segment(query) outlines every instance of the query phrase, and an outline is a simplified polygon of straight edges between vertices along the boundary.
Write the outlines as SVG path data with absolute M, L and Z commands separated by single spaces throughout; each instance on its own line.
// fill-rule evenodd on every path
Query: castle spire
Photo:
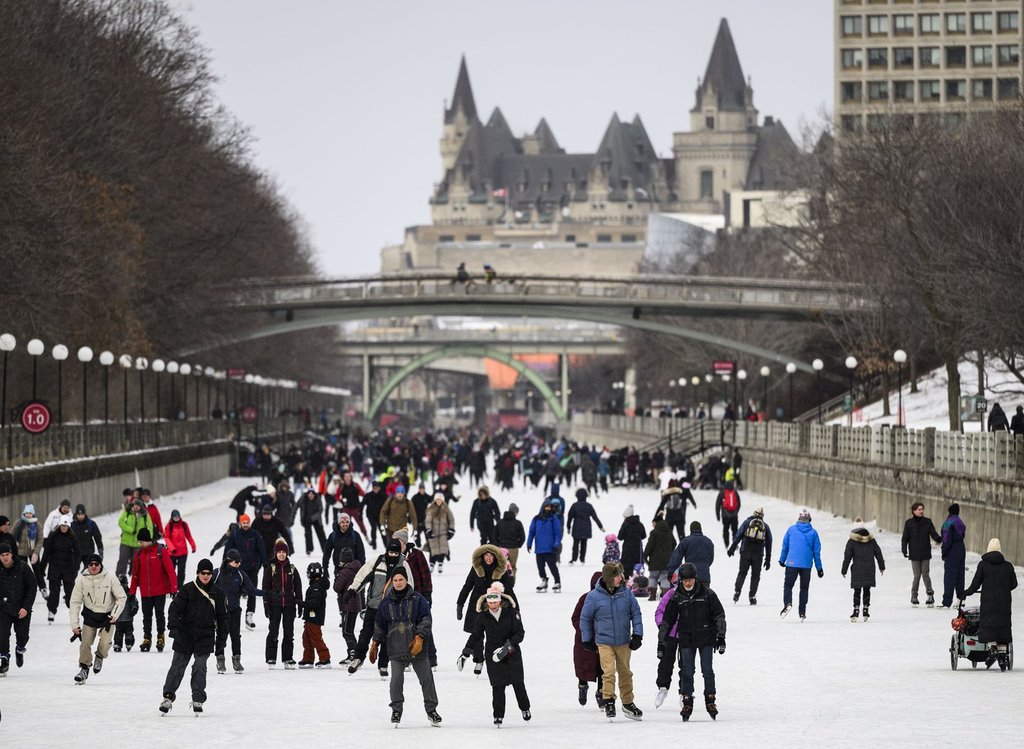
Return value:
M 717 98 L 715 103 L 720 110 L 731 111 L 743 111 L 750 106 L 748 97 L 752 98 L 751 91 L 743 72 L 727 20 L 722 17 L 704 77 L 697 89 L 696 105 L 693 111 L 699 111 L 705 104 L 704 97 L 711 93 Z
M 478 118 L 475 102 L 469 78 L 465 55 L 463 55 L 461 61 L 454 93 L 450 104 L 445 113 L 445 125 L 453 122 L 456 112 L 461 110 L 468 122 L 475 122 Z

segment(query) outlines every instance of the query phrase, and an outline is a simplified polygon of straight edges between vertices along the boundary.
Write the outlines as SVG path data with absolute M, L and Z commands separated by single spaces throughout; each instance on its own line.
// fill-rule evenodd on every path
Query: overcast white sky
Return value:
M 638 112 L 662 157 L 671 155 L 672 132 L 688 129 L 697 78 L 703 75 L 720 19 L 728 20 L 745 74 L 752 79 L 755 104 L 763 115 L 779 117 L 798 141 L 801 124 L 815 124 L 832 105 L 832 1 L 824 0 L 523 0 L 512 3 L 454 0 L 353 1 L 343 0 L 181 0 L 179 4 L 212 54 L 220 99 L 256 135 L 256 165 L 274 176 L 308 225 L 323 271 L 331 276 L 377 273 L 380 247 L 401 241 L 405 226 L 429 222 L 428 196 L 441 175 L 439 149 L 444 101 L 452 95 L 460 56 L 465 52 L 478 109 L 484 119 L 498 105 L 515 133 L 530 131 L 545 116 L 562 147 L 573 153 L 594 151 L 613 112 L 630 119 Z

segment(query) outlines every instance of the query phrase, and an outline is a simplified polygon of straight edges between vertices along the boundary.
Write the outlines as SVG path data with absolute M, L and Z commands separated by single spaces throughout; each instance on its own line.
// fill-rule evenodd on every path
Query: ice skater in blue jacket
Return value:
M 800 579 L 800 590 L 798 612 L 802 622 L 805 618 L 809 592 L 810 576 L 812 565 L 816 568 L 818 577 L 823 577 L 823 569 L 820 555 L 821 545 L 817 531 L 811 525 L 811 517 L 808 509 L 801 509 L 796 523 L 787 529 L 782 545 L 779 563 L 785 569 L 784 596 L 784 606 L 779 615 L 784 618 L 792 608 L 792 593 L 796 580 Z
M 548 587 L 548 578 L 546 573 L 545 564 L 550 569 L 554 580 L 554 585 L 553 589 L 556 593 L 561 591 L 559 570 L 557 564 L 557 555 L 561 548 L 562 538 L 562 526 L 550 498 L 544 501 L 541 512 L 532 519 L 526 544 L 528 553 L 532 547 L 536 554 L 537 565 L 542 584 L 536 588 L 537 592 L 545 592 Z

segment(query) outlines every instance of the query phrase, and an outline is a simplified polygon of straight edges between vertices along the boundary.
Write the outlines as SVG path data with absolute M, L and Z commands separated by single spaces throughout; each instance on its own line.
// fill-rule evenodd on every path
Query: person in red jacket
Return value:
M 192 553 L 196 552 L 196 545 L 187 522 L 183 521 L 179 511 L 175 509 L 171 512 L 170 521 L 164 528 L 166 545 L 176 572 L 177 587 L 181 588 L 185 582 L 185 574 L 188 556 L 188 547 L 191 546 Z
M 159 510 L 156 506 L 148 488 L 139 488 L 140 497 L 144 503 L 153 525 L 154 533 L 154 541 L 163 537 L 165 531 Z
M 158 634 L 156 642 L 158 652 L 163 652 L 165 640 L 165 604 L 167 594 L 176 594 L 178 590 L 177 579 L 169 552 L 161 545 L 154 543 L 148 529 L 144 528 L 138 532 L 139 549 L 134 554 L 132 565 L 132 576 L 128 595 L 134 596 L 137 590 L 140 594 L 144 637 L 139 650 L 146 653 L 151 649 L 152 619 L 155 611 Z

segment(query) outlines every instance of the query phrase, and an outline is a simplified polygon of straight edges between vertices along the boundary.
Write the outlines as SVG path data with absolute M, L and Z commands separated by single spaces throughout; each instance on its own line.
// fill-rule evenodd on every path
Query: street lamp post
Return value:
M 748 375 L 745 369 L 740 369 L 737 373 L 737 382 L 741 385 L 739 393 L 740 399 L 745 401 L 745 383 Z M 737 411 L 739 411 L 739 406 L 737 401 Z M 745 407 L 744 409 L 744 418 L 745 416 Z
M 698 376 L 695 375 L 691 377 L 691 383 L 694 387 L 694 417 L 699 418 L 699 385 L 701 381 Z
M 823 361 L 817 358 L 812 361 L 812 367 L 815 371 L 816 378 L 815 387 L 815 395 L 817 402 L 817 420 L 820 425 L 822 421 L 821 388 L 820 387 L 821 375 L 824 365 Z
M 175 379 L 174 375 L 178 373 L 179 369 L 179 366 L 177 362 L 172 360 L 166 364 L 166 370 L 170 376 L 170 394 L 171 420 L 176 422 L 178 411 L 175 394 Z
M 13 335 L 5 333 L 0 336 L 0 349 L 3 353 L 3 366 L 2 395 L 0 395 L 0 433 L 7 428 L 7 410 L 6 406 L 7 394 L 8 368 L 8 354 L 16 348 L 16 340 Z M 8 431 L 8 460 L 12 451 L 12 441 L 13 428 Z
M 713 375 L 707 373 L 704 378 L 707 386 L 707 418 L 712 419 L 713 402 L 712 404 L 712 389 Z
M 87 383 L 87 365 L 93 358 L 93 352 L 90 347 L 84 346 L 78 349 L 77 354 L 77 358 L 82 364 L 82 422 L 83 426 L 87 426 L 88 422 L 87 399 L 88 390 Z
M 55 345 L 51 351 L 53 358 L 57 361 L 58 375 L 58 425 L 62 427 L 63 421 L 63 402 L 62 371 L 63 361 L 67 359 L 69 352 L 67 347 L 62 344 Z
M 187 377 L 192 371 L 191 365 L 187 363 L 182 363 L 178 368 L 179 373 L 183 376 L 182 396 L 183 398 L 183 411 L 185 415 L 185 421 L 187 422 L 189 417 L 188 404 L 188 382 Z
M 766 364 L 760 368 L 760 374 L 762 378 L 763 392 L 763 401 L 762 406 L 766 423 L 769 419 L 768 402 L 767 392 L 768 384 L 768 378 L 770 375 L 770 369 Z
M 907 358 L 906 351 L 899 349 L 894 352 L 893 357 L 898 366 L 898 402 L 897 425 L 901 427 L 905 425 L 902 406 L 902 368 Z
M 38 357 L 43 354 L 45 346 L 40 339 L 31 339 L 27 345 L 27 351 L 32 358 L 33 364 L 32 393 L 32 400 L 36 400 L 37 396 L 37 371 Z
M 200 380 L 203 374 L 203 367 L 199 365 L 192 365 L 192 372 L 195 377 L 195 410 L 197 418 L 202 418 L 202 410 L 200 406 Z
M 144 410 L 145 408 L 144 391 L 144 371 L 148 368 L 149 364 L 148 360 L 144 357 L 138 357 L 135 361 L 135 367 L 139 373 L 140 405 L 140 424 L 145 422 Z
M 794 385 L 793 376 L 797 368 L 794 362 L 789 362 L 786 366 L 786 371 L 789 376 L 789 420 L 793 421 L 795 415 L 794 412 Z
M 152 362 L 151 367 L 155 375 L 155 381 L 156 395 L 155 399 L 156 409 L 156 420 L 158 424 L 161 417 L 161 401 L 160 397 L 161 393 L 160 388 L 160 374 L 166 369 L 166 364 L 163 360 L 158 358 Z
M 853 410 L 855 402 L 854 391 L 854 384 L 855 370 L 858 363 L 857 358 L 851 355 L 845 359 L 845 365 L 849 371 L 849 383 L 850 405 L 850 409 L 848 417 L 848 426 L 852 427 L 853 419 Z
M 126 426 L 128 422 L 128 373 L 134 364 L 134 360 L 132 356 L 128 354 L 122 354 L 119 358 L 118 362 L 123 370 L 123 422 Z
M 114 360 L 114 355 L 109 351 L 102 351 L 99 357 L 99 362 L 104 368 L 104 423 L 109 425 L 109 369 Z
M 209 366 L 204 369 L 204 374 L 207 378 L 207 406 L 206 413 L 208 418 L 212 418 L 213 407 L 212 404 L 212 395 L 214 384 L 215 372 L 214 368 Z

